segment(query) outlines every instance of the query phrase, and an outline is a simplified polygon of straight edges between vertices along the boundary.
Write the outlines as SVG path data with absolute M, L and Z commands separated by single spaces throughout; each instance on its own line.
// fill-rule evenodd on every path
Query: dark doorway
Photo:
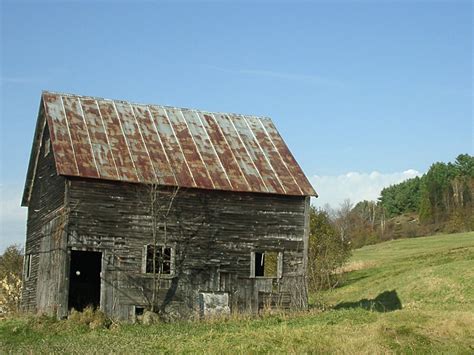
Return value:
M 90 306 L 98 308 L 100 304 L 100 278 L 102 253 L 98 252 L 82 251 L 73 251 L 71 253 L 69 283 L 69 291 L 68 308 L 71 309 L 73 308 L 81 312 L 85 307 Z

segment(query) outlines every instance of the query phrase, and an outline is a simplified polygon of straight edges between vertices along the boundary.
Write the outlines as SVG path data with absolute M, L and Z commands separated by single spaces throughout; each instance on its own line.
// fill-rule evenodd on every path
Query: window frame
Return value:
M 164 250 L 169 247 L 170 251 L 170 273 L 160 273 L 157 269 L 156 275 L 160 275 L 162 277 L 173 277 L 175 273 L 175 247 L 171 245 L 167 245 L 158 243 L 155 248 L 161 248 L 161 253 L 164 254 Z M 149 243 L 143 246 L 142 259 L 142 274 L 149 276 L 153 276 L 153 272 L 147 272 L 148 251 L 148 247 L 154 247 L 153 243 Z
M 264 251 L 256 250 L 251 252 L 250 259 L 250 278 L 263 279 L 281 279 L 283 275 L 283 251 L 279 251 L 267 250 Z M 277 254 L 277 271 L 276 276 L 256 276 L 255 274 L 256 270 L 255 266 L 256 258 L 256 253 L 259 253 L 264 255 L 266 253 L 270 253 L 272 252 L 276 252 Z

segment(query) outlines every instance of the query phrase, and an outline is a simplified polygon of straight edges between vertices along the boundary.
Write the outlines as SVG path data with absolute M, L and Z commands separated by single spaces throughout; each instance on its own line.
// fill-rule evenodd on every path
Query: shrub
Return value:
M 0 257 L 0 316 L 15 313 L 19 311 L 21 292 L 21 285 L 22 281 L 21 279 L 23 256 L 20 247 L 17 245 L 12 245 L 8 247 Z
M 311 208 L 310 215 L 310 229 L 308 259 L 308 275 L 309 287 L 311 291 L 317 291 L 334 287 L 338 284 L 341 276 L 337 271 L 348 259 L 351 254 L 349 241 L 342 238 L 333 225 L 327 212 Z

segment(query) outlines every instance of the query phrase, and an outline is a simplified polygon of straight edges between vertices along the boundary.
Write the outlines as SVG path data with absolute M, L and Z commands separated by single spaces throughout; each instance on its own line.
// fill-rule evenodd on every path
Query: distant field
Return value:
M 111 329 L 93 330 L 70 322 L 45 319 L 40 321 L 26 318 L 9 319 L 0 322 L 0 352 L 79 352 L 83 353 L 96 352 L 104 353 L 115 352 L 128 353 L 159 352 L 205 352 L 220 353 L 249 352 L 337 352 L 350 353 L 412 352 L 474 353 L 474 232 L 392 241 L 356 250 L 346 270 L 353 270 L 347 273 L 344 284 L 337 289 L 311 298 L 326 305 L 326 311 L 320 311 L 314 307 L 304 314 L 266 316 L 260 319 L 239 319 L 168 324 L 161 324 L 149 327 L 140 325 L 120 325 Z

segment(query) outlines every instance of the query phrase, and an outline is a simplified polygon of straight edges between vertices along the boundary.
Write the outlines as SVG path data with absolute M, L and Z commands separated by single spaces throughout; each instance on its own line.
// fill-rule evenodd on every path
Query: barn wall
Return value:
M 64 274 L 60 265 L 65 265 L 66 247 L 65 243 L 64 228 L 66 222 L 64 210 L 65 179 L 57 174 L 52 150 L 45 157 L 45 145 L 49 137 L 48 126 L 45 127 L 38 159 L 38 163 L 31 196 L 28 208 L 27 233 L 25 247 L 25 255 L 31 255 L 31 273 L 29 278 L 25 279 L 25 271 L 23 275 L 22 308 L 26 311 L 53 314 L 60 310 L 64 313 L 65 306 L 59 297 L 64 287 Z
M 179 313 L 182 317 L 197 314 L 202 307 L 202 292 L 216 293 L 227 292 L 232 310 L 255 312 L 265 304 L 283 303 L 286 307 L 305 307 L 307 303 L 304 273 L 305 219 L 308 198 L 289 196 L 182 189 L 172 198 L 174 190 L 159 190 L 157 195 L 161 209 L 161 216 L 156 219 L 158 226 L 158 243 L 173 246 L 175 254 L 175 273 L 173 277 L 162 275 L 160 279 L 159 307 L 169 314 Z M 142 185 L 80 179 L 68 179 L 69 222 L 68 229 L 68 247 L 75 249 L 94 250 L 103 252 L 101 306 L 108 314 L 120 319 L 133 319 L 135 306 L 149 307 L 152 295 L 153 276 L 142 273 L 142 265 L 144 245 L 153 242 L 152 227 L 153 219 L 150 214 L 150 198 L 153 190 Z M 250 278 L 251 251 L 274 251 L 283 252 L 283 277 L 279 279 Z M 163 216 L 171 202 L 168 217 Z

